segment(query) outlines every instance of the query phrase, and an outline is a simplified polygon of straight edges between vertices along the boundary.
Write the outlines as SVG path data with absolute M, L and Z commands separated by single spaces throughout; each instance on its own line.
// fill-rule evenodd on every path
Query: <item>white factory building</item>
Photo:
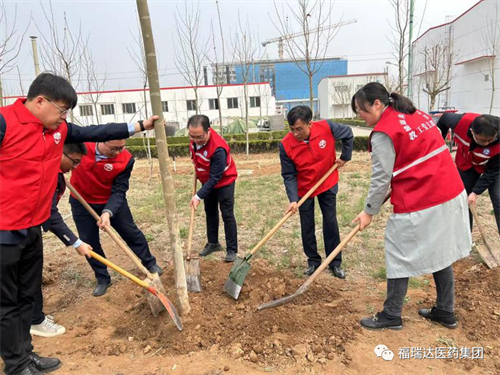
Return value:
M 331 118 L 352 118 L 356 117 L 351 108 L 351 101 L 352 97 L 361 87 L 370 82 L 378 82 L 386 85 L 387 73 L 367 73 L 365 74 L 356 74 L 324 77 L 318 85 L 318 94 L 320 118 L 326 119 Z
M 141 89 L 132 89 L 128 90 L 121 90 L 94 92 L 79 92 L 77 105 L 73 111 L 73 122 L 80 125 L 101 124 L 113 122 L 134 122 L 152 115 L 151 104 L 149 98 L 149 91 Z M 196 113 L 196 106 L 195 95 L 193 87 L 167 87 L 161 89 L 161 96 L 163 115 L 167 122 L 177 122 L 180 129 L 186 126 L 188 118 Z M 269 83 L 251 83 L 247 84 L 249 100 L 249 116 L 253 117 L 270 116 L 275 114 L 276 110 L 275 98 L 271 94 Z M 220 102 L 223 119 L 245 117 L 244 84 L 239 84 L 223 85 Z M 216 85 L 198 86 L 198 101 L 199 113 L 206 115 L 211 119 L 218 123 L 219 118 Z M 19 97 L 5 97 L 5 106 L 12 103 Z
M 464 13 L 446 23 L 430 28 L 413 42 L 413 50 L 414 60 L 412 86 L 412 98 L 417 107 L 427 112 L 445 107 L 454 107 L 460 112 L 490 113 L 499 116 L 500 110 L 500 0 L 481 0 Z M 438 95 L 432 109 L 430 97 L 424 90 L 428 85 L 431 89 L 440 86 L 446 79 L 448 65 L 451 83 L 443 87 L 451 87 Z M 496 92 L 492 98 L 494 91 L 492 86 L 493 82 Z

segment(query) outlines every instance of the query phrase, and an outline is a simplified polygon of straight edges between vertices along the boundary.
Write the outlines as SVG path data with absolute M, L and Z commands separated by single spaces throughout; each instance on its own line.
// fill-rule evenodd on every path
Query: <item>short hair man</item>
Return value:
M 77 199 L 71 194 L 70 201 L 74 221 L 81 239 L 91 245 L 95 253 L 105 257 L 99 238 L 99 229 L 110 225 L 117 231 L 131 249 L 140 259 L 143 265 L 152 273 L 163 274 L 161 268 L 157 265 L 155 257 L 151 253 L 146 238 L 135 223 L 127 201 L 126 194 L 129 188 L 129 182 L 135 161 L 131 153 L 125 149 L 125 139 L 93 143 L 86 143 L 87 154 L 82 158 L 79 168 L 72 173 L 71 182 L 74 187 L 101 218 L 99 224 Z M 105 265 L 90 257 L 88 261 L 94 272 L 97 280 L 97 284 L 93 292 L 93 296 L 98 297 L 104 295 L 111 284 L 111 278 Z
M 304 251 L 308 259 L 308 268 L 304 271 L 304 275 L 312 275 L 321 263 L 321 257 L 318 252 L 315 231 L 314 198 L 317 197 L 323 216 L 323 233 L 326 257 L 340 244 L 340 237 L 336 214 L 336 197 L 338 190 L 338 170 L 335 170 L 299 208 L 297 203 L 323 176 L 336 162 L 340 168 L 351 158 L 354 137 L 350 127 L 327 120 L 312 121 L 312 112 L 308 106 L 297 106 L 290 110 L 287 116 L 290 128 L 290 133 L 284 137 L 279 146 L 281 165 L 281 171 L 290 203 L 286 212 L 299 210 Z M 342 258 L 340 252 L 330 264 L 330 270 L 335 277 L 345 279 L 345 273 L 341 266 Z M 336 159 L 335 143 L 338 139 L 342 142 L 342 152 L 340 159 Z
M 226 253 L 225 262 L 234 262 L 238 250 L 237 237 L 237 226 L 234 214 L 234 205 L 235 183 L 237 176 L 236 166 L 230 153 L 230 149 L 226 141 L 210 127 L 209 117 L 203 115 L 194 115 L 188 121 L 187 125 L 191 141 L 189 146 L 191 157 L 193 161 L 196 175 L 202 186 L 192 198 L 190 205 L 196 209 L 202 199 L 203 200 L 206 214 L 207 234 L 208 242 L 200 255 L 204 257 L 216 251 L 221 251 L 222 247 L 218 240 L 219 218 L 218 206 L 220 208 L 224 224 L 226 243 Z

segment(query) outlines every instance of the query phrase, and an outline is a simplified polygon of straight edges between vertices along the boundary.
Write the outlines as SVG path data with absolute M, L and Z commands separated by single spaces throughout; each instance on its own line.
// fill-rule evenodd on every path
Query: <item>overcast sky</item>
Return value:
M 127 49 L 138 49 L 132 35 L 138 34 L 136 1 L 110 0 L 89 1 L 75 0 L 53 0 L 52 4 L 56 20 L 60 22 L 58 27 L 62 28 L 64 11 L 70 24 L 76 31 L 81 23 L 82 34 L 89 36 L 90 47 L 97 60 L 98 72 L 102 75 L 107 72 L 106 89 L 128 89 L 141 87 L 140 74 Z M 391 33 L 390 25 L 393 21 L 393 12 L 388 0 L 336 0 L 334 4 L 332 21 L 356 19 L 356 23 L 342 27 L 330 46 L 328 55 L 348 58 L 348 74 L 381 72 L 385 69 L 387 61 L 394 61 L 389 40 Z M 184 1 L 148 0 L 159 63 L 162 86 L 181 86 L 186 84 L 176 68 L 174 59 L 175 27 L 175 9 L 184 7 Z M 226 40 L 230 40 L 237 26 L 239 12 L 241 18 L 249 20 L 251 28 L 260 42 L 280 35 L 273 24 L 276 18 L 273 2 L 269 0 L 252 1 L 234 0 L 220 0 L 221 15 Z M 39 1 L 22 0 L 3 0 L 8 19 L 12 22 L 17 6 L 17 23 L 18 35 L 22 34 L 28 23 L 31 14 L 38 27 L 32 22 L 28 28 L 17 62 L 24 92 L 34 78 L 33 58 L 29 36 L 50 33 Z M 475 4 L 476 0 L 416 0 L 415 11 L 415 28 L 414 35 L 418 36 L 429 28 L 445 22 L 448 17 L 457 17 Z M 208 41 L 211 19 L 217 25 L 216 0 L 199 0 L 199 7 L 201 12 L 200 27 L 203 37 Z M 17 68 L 3 75 L 4 95 L 21 95 Z M 278 58 L 277 44 L 271 44 L 259 51 L 261 55 L 273 59 Z M 0 25 L 0 44 L 5 34 L 4 25 Z M 42 0 L 43 5 L 48 9 L 48 0 Z M 286 5 L 285 1 L 278 1 L 278 6 Z M 40 45 L 38 53 L 43 53 Z

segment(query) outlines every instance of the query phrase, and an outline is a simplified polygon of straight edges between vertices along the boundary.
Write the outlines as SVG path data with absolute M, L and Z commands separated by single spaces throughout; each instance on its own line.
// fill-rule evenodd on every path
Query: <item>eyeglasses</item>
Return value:
M 189 138 L 194 141 L 201 141 L 205 138 L 206 134 L 205 132 L 205 134 L 198 136 L 193 136 L 190 134 L 189 133 Z
M 292 129 L 290 126 L 290 132 L 293 134 L 297 134 L 304 133 L 306 128 L 301 126 L 302 127 L 294 128 Z
M 498 136 L 498 133 L 495 137 L 487 139 L 479 138 L 477 136 L 471 128 L 471 132 L 474 140 L 478 145 L 482 146 L 486 146 L 493 142 L 497 140 Z
M 63 151 L 64 156 L 66 156 L 72 163 L 74 168 L 76 168 L 81 162 L 79 159 L 78 161 L 72 158 L 65 153 Z
M 70 110 L 68 109 L 64 109 L 60 107 L 51 100 L 49 98 L 45 97 L 43 98 L 46 100 L 54 106 L 60 111 L 60 116 L 63 117 L 67 116 Z
M 117 147 L 111 147 L 106 144 L 106 142 L 104 142 L 104 143 L 109 150 L 114 153 L 118 153 L 122 152 L 125 148 L 125 146 Z

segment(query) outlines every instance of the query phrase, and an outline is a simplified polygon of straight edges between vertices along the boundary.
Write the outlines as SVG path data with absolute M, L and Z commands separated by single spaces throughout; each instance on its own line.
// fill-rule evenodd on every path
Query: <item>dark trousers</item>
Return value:
M 0 353 L 5 365 L 4 369 L 5 373 L 17 373 L 22 371 L 30 362 L 28 355 L 33 349 L 31 342 L 30 328 L 32 321 L 34 302 L 34 296 L 41 286 L 43 261 L 43 247 L 41 231 L 41 227 L 30 227 L 25 239 L 19 245 L 0 245 Z
M 218 236 L 219 226 L 219 206 L 224 224 L 226 244 L 226 250 L 227 252 L 231 251 L 238 252 L 237 233 L 237 225 L 234 213 L 234 204 L 235 182 L 231 184 L 217 189 L 213 189 L 204 200 L 204 206 L 206 215 L 207 233 L 207 239 L 209 243 L 215 244 L 219 242 Z
M 340 237 L 336 213 L 336 195 L 338 191 L 338 184 L 317 196 L 323 218 L 323 234 L 326 256 L 328 257 L 332 252 L 340 243 Z M 319 266 L 322 261 L 317 249 L 317 242 L 315 234 L 314 198 L 308 198 L 299 208 L 303 248 L 305 253 L 308 258 L 308 266 Z M 329 266 L 340 266 L 342 261 L 342 251 L 332 261 Z
M 433 273 L 433 275 L 436 286 L 437 297 L 436 302 L 436 307 L 447 312 L 454 312 L 454 279 L 452 266 L 448 266 L 447 268 Z M 384 303 L 384 312 L 389 315 L 399 317 L 401 316 L 405 297 L 407 292 L 409 278 L 400 278 L 396 279 L 387 279 L 387 297 Z
M 126 200 L 117 213 L 114 213 L 110 220 L 112 226 L 124 240 L 130 248 L 139 258 L 144 266 L 148 269 L 152 267 L 156 262 L 155 258 L 151 253 L 144 235 L 135 224 Z M 72 215 L 78 231 L 80 239 L 92 246 L 94 252 L 105 257 L 99 238 L 99 229 L 95 220 L 90 214 L 75 198 L 70 197 L 70 202 L 72 209 Z M 86 259 L 94 271 L 98 283 L 109 283 L 111 279 L 106 266 L 94 259 Z M 98 215 L 102 214 L 105 204 L 89 204 L 96 211 Z
M 34 307 L 32 321 L 31 325 L 37 325 L 42 323 L 45 319 L 45 315 L 43 311 L 43 297 L 42 288 L 40 284 L 40 288 L 36 291 L 34 298 Z
M 500 234 L 500 178 L 499 178 L 491 184 L 488 188 L 488 190 L 493 207 L 498 230 Z M 458 170 L 465 187 L 467 194 L 470 194 L 476 183 L 480 179 L 481 174 L 477 172 L 474 168 L 470 168 L 469 170 L 465 171 Z M 469 212 L 471 231 L 473 226 L 473 217 L 470 211 Z

